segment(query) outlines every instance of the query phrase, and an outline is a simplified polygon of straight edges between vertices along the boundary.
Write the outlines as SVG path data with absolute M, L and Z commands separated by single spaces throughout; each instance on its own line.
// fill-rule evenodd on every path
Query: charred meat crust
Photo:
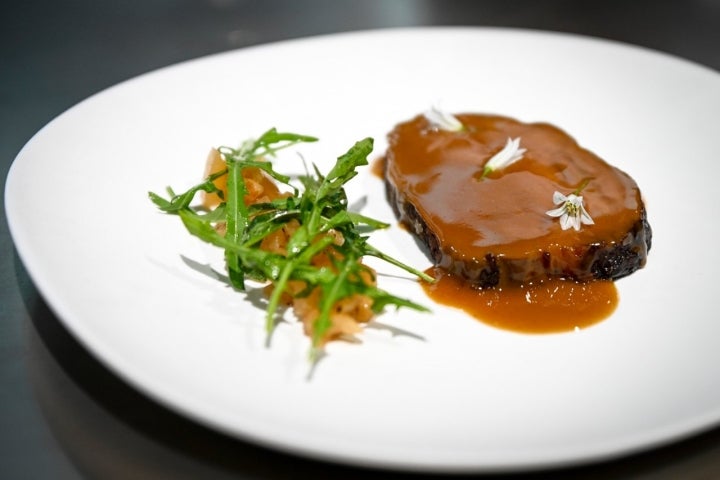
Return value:
M 475 286 L 482 288 L 496 286 L 504 279 L 521 283 L 552 277 L 572 279 L 579 281 L 600 280 L 614 280 L 627 276 L 644 266 L 651 246 L 652 234 L 644 206 L 641 207 L 639 219 L 618 241 L 575 246 L 568 248 L 568 254 L 576 257 L 581 261 L 572 263 L 580 266 L 571 268 L 561 259 L 553 258 L 549 252 L 538 251 L 538 255 L 530 258 L 516 259 L 488 254 L 483 258 L 464 259 L 450 252 L 442 251 L 436 234 L 431 230 L 414 205 L 404 197 L 388 179 L 386 174 L 385 181 L 387 198 L 397 217 L 418 239 L 435 265 L 464 278 Z

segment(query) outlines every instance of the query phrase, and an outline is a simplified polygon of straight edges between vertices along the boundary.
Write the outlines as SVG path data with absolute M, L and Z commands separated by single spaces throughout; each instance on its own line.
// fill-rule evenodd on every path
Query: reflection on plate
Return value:
M 213 56 L 144 75 L 86 100 L 50 123 L 27 144 L 13 164 L 6 187 L 6 206 L 12 234 L 22 259 L 41 292 L 64 323 L 96 356 L 143 392 L 186 415 L 229 434 L 298 454 L 344 462 L 411 470 L 462 471 L 518 470 L 594 461 L 655 446 L 715 426 L 720 419 L 720 355 L 712 276 L 720 265 L 719 251 L 705 246 L 719 231 L 709 214 L 717 171 L 713 131 L 720 105 L 720 75 L 682 60 L 637 48 L 573 36 L 513 30 L 439 28 L 352 33 L 269 45 Z M 239 141 L 272 127 L 320 136 L 322 142 L 301 147 L 302 155 L 325 169 L 358 138 L 374 136 L 379 157 L 391 127 L 439 100 L 447 110 L 501 113 L 526 121 L 550 121 L 571 133 L 584 145 L 635 177 L 644 192 L 655 239 L 647 268 L 617 283 L 622 300 L 614 316 L 597 326 L 572 334 L 531 336 L 496 330 L 451 309 L 432 304 L 433 315 L 406 311 L 386 313 L 377 320 L 383 328 L 366 329 L 361 346 L 335 342 L 308 381 L 307 340 L 293 321 L 281 324 L 266 349 L 262 311 L 215 280 L 188 266 L 215 263 L 219 254 L 186 234 L 176 218 L 159 215 L 145 194 L 169 184 L 179 188 L 197 181 L 208 148 Z M 407 233 L 396 227 L 373 235 L 372 242 L 392 255 L 422 268 L 429 264 Z M 380 181 L 366 172 L 349 192 L 356 199 L 367 194 L 366 214 L 392 221 Z M 429 305 L 417 284 L 383 266 L 382 286 Z M 280 159 L 294 169 L 299 159 L 290 154 Z

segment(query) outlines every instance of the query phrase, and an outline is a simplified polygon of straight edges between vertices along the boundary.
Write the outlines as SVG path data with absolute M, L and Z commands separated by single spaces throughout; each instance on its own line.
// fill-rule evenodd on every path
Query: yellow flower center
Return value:
M 579 208 L 575 203 L 568 201 L 565 204 L 565 208 L 569 216 L 576 216 L 579 212 Z

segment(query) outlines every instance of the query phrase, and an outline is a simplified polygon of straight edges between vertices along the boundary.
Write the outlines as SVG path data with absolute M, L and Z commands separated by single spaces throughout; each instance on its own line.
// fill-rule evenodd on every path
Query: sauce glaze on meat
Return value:
M 567 133 L 547 123 L 526 123 L 496 115 L 461 114 L 456 116 L 465 127 L 460 133 L 436 128 L 422 115 L 400 124 L 389 134 L 384 176 L 389 200 L 397 215 L 427 248 L 435 265 L 479 288 L 508 283 L 527 283 L 553 277 L 583 281 L 621 278 L 644 266 L 651 243 L 651 232 L 640 190 L 632 178 L 581 146 Z M 585 183 L 582 193 L 585 207 L 596 223 L 562 231 L 559 220 L 545 214 L 555 207 L 551 199 L 555 190 L 567 195 Z M 505 145 L 507 139 L 521 137 L 521 146 L 527 150 L 522 159 L 481 179 L 484 164 Z

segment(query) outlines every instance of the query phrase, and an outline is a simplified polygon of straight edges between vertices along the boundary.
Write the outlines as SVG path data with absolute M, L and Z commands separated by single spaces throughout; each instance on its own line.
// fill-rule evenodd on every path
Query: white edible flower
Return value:
M 555 209 L 547 211 L 546 214 L 552 217 L 560 217 L 560 222 L 562 230 L 566 230 L 572 227 L 577 231 L 581 229 L 581 224 L 592 225 L 594 222 L 585 209 L 583 203 L 583 197 L 572 193 L 566 196 L 556 190 L 553 195 L 553 203 L 561 206 Z
M 483 177 L 492 172 L 499 169 L 504 168 L 521 159 L 526 151 L 526 148 L 520 148 L 520 137 L 514 139 L 508 138 L 505 147 L 488 160 L 484 167 L 482 175 Z
M 435 106 L 432 107 L 432 108 L 424 113 L 425 118 L 435 127 L 442 130 L 459 132 L 463 130 L 464 128 L 463 124 L 454 116 L 442 110 Z

